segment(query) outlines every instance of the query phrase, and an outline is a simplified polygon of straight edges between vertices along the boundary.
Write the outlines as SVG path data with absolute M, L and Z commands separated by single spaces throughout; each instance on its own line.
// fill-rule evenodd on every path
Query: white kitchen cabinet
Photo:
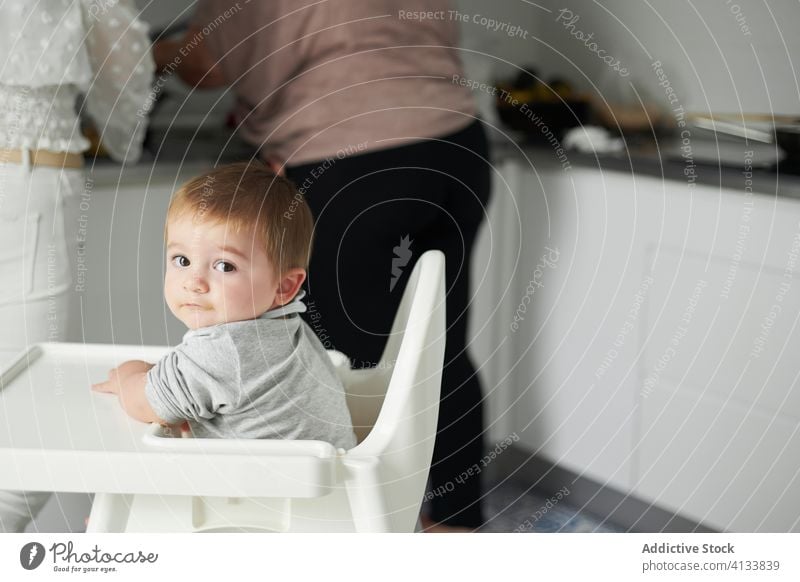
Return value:
M 493 196 L 488 226 L 481 234 L 475 264 L 487 268 L 481 285 L 475 276 L 474 330 L 490 304 L 498 306 L 489 329 L 476 334 L 472 348 L 488 393 L 492 440 L 516 432 L 524 449 L 573 472 L 714 528 L 738 531 L 800 531 L 800 392 L 796 389 L 800 287 L 794 272 L 800 229 L 800 201 L 755 194 L 733 191 L 619 172 L 576 167 L 566 171 L 552 161 L 535 160 L 535 171 L 517 158 L 499 164 L 513 195 Z M 542 269 L 540 281 L 516 331 L 509 328 L 547 247 L 560 251 L 556 265 Z
M 636 480 L 632 487 L 638 496 L 715 528 L 738 531 L 800 531 L 800 391 L 796 390 L 798 369 L 795 356 L 800 349 L 797 319 L 800 314 L 800 290 L 794 265 L 800 246 L 800 202 L 757 195 L 751 199 L 732 191 L 722 191 L 722 201 L 712 188 L 697 188 L 692 211 L 697 224 L 718 225 L 718 229 L 693 228 L 684 245 L 663 245 L 654 271 L 666 274 L 656 282 L 648 303 L 642 375 L 646 381 L 637 395 L 641 410 L 634 446 Z M 648 251 L 648 260 L 660 249 L 653 244 Z
M 511 433 L 511 409 L 515 404 L 516 392 L 513 385 L 514 357 L 508 337 L 508 314 L 516 297 L 516 283 L 513 276 L 518 268 L 521 257 L 521 239 L 523 226 L 517 203 L 517 193 L 523 191 L 525 174 L 514 160 L 495 164 L 494 186 L 485 221 L 477 237 L 472 265 L 469 346 L 470 353 L 478 370 L 485 398 L 485 415 L 488 422 L 486 440 L 498 443 Z
M 798 531 L 798 496 L 800 492 L 797 477 L 800 441 L 797 437 L 797 421 L 783 415 L 771 415 L 736 400 L 725 398 L 713 393 L 698 393 L 665 381 L 642 406 L 644 434 L 637 452 L 641 459 L 639 480 L 632 487 L 636 496 L 716 529 L 736 531 L 783 532 Z

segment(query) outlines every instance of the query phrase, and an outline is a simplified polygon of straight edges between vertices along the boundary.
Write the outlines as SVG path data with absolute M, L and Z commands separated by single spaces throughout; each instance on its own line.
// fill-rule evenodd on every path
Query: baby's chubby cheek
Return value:
M 226 303 L 221 315 L 226 321 L 239 321 L 249 319 L 253 319 L 255 316 L 252 302 L 229 300 Z

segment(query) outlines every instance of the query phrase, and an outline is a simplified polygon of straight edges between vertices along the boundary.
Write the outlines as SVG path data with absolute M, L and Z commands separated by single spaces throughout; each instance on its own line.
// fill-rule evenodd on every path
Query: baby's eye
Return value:
M 237 269 L 232 263 L 225 261 L 219 261 L 215 263 L 213 268 L 218 271 L 227 273 L 229 272 L 233 272 Z
M 189 267 L 190 263 L 189 259 L 185 256 L 181 255 L 177 255 L 172 258 L 172 263 L 177 267 Z

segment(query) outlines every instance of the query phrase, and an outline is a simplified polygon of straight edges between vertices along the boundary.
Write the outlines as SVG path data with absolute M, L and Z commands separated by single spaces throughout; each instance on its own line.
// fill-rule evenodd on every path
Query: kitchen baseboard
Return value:
M 529 453 L 512 444 L 487 467 L 487 476 L 493 480 L 511 479 L 532 483 L 540 493 L 548 496 L 553 495 L 568 483 L 570 505 L 579 507 L 595 515 L 608 520 L 632 532 L 645 533 L 661 532 L 668 533 L 685 533 L 689 532 L 708 533 L 716 531 L 632 496 L 584 477 L 580 477 L 575 473 Z

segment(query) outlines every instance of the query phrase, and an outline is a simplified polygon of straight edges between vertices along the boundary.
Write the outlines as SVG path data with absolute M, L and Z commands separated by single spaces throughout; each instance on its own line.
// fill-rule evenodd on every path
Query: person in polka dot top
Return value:
M 0 4 L 0 351 L 22 350 L 34 342 L 66 340 L 69 297 L 74 288 L 73 273 L 84 252 L 79 240 L 82 195 L 86 186 L 82 155 L 91 145 L 81 134 L 77 106 L 79 96 L 83 94 L 82 111 L 92 119 L 106 150 L 116 161 L 133 162 L 140 157 L 154 67 L 146 25 L 138 19 L 134 0 L 6 0 Z M 47 500 L 48 493 L 0 491 L 0 532 L 21 531 Z

